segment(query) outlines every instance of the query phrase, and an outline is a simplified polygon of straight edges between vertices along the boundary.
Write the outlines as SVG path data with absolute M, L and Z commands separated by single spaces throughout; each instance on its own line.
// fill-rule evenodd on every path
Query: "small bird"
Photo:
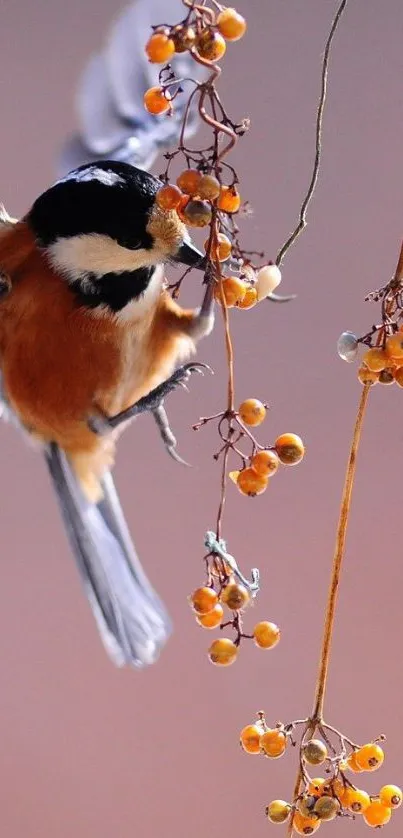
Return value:
M 158 82 L 160 67 L 149 63 L 144 48 L 154 24 L 162 19 L 175 23 L 183 14 L 182 0 L 136 0 L 123 9 L 112 24 L 101 51 L 90 57 L 79 82 L 76 98 L 78 131 L 65 142 L 58 160 L 59 181 L 41 195 L 24 218 L 17 222 L 0 204 L 0 390 L 2 417 L 14 423 L 43 449 L 73 554 L 105 646 L 114 664 L 140 667 L 154 663 L 171 632 L 168 613 L 150 584 L 135 551 L 110 472 L 120 431 L 140 412 L 152 411 L 167 450 L 176 458 L 175 443 L 163 405 L 164 397 L 204 366 L 193 363 L 174 369 L 194 352 L 197 341 L 213 327 L 212 289 L 208 284 L 200 311 L 181 310 L 165 289 L 164 263 L 177 262 L 201 268 L 205 265 L 176 214 L 160 211 L 154 200 L 161 183 L 147 172 L 158 154 L 177 145 L 192 84 L 187 77 L 201 78 L 205 72 L 186 54 L 174 55 L 172 65 L 183 90 L 171 119 L 157 119 L 144 110 L 143 99 L 146 89 Z M 198 119 L 195 105 L 187 110 L 186 138 L 196 131 Z
M 148 581 L 136 555 L 110 474 L 118 436 L 136 414 L 152 411 L 168 451 L 175 456 L 175 443 L 163 406 L 165 395 L 187 380 L 193 371 L 202 371 L 202 365 L 184 362 L 194 354 L 198 341 L 213 330 L 213 284 L 207 281 L 200 309 L 184 310 L 174 301 L 166 287 L 164 264 L 174 262 L 206 269 L 206 258 L 196 249 L 176 211 L 160 209 L 155 198 L 162 181 L 128 163 L 102 160 L 83 165 L 65 175 L 36 199 L 28 213 L 20 221 L 10 218 L 3 207 L 0 219 L 0 356 L 3 402 L 22 429 L 43 448 L 70 542 L 105 645 L 115 664 L 141 666 L 155 661 L 170 632 L 170 621 L 163 606 Z

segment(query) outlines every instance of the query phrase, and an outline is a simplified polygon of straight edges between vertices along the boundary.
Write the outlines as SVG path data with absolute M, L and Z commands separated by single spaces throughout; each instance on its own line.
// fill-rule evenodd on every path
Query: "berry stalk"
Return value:
M 332 570 L 325 617 L 323 637 L 315 696 L 312 713 L 303 732 L 301 740 L 301 752 L 304 742 L 314 736 L 318 726 L 324 735 L 323 724 L 328 730 L 332 729 L 324 724 L 323 715 L 326 689 L 337 602 L 351 503 L 356 467 L 357 457 L 369 393 L 370 385 L 365 385 L 362 390 L 357 413 L 344 483 Z M 300 794 L 302 782 L 304 778 L 304 768 L 302 762 L 300 762 L 294 789 L 293 800 L 297 800 Z M 294 818 L 291 818 L 288 827 L 288 835 L 292 837 L 294 830 Z
M 325 47 L 322 67 L 321 84 L 321 90 L 317 112 L 315 144 L 315 155 L 313 169 L 311 179 L 305 196 L 301 206 L 298 224 L 292 233 L 280 249 L 276 258 L 276 265 L 280 267 L 287 252 L 294 243 L 305 228 L 307 224 L 307 211 L 311 201 L 317 184 L 321 160 L 322 148 L 322 136 L 323 118 L 326 101 L 330 52 L 333 40 L 343 13 L 347 5 L 348 0 L 342 0 L 335 15 Z
M 356 462 L 369 393 L 370 385 L 365 385 L 362 390 L 353 434 L 342 497 L 331 579 L 325 616 L 325 621 L 323 639 L 318 676 L 314 705 L 312 715 L 312 723 L 321 724 L 323 720 L 323 711 L 334 624 L 340 578 L 345 549 L 345 545 L 356 467 Z

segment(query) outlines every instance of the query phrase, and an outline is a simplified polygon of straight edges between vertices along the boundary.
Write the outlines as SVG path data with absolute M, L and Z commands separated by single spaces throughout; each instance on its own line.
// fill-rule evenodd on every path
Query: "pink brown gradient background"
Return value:
M 306 442 L 307 458 L 299 468 L 281 472 L 265 495 L 252 503 L 230 486 L 224 533 L 246 571 L 256 563 L 262 571 L 262 592 L 249 622 L 265 617 L 277 621 L 284 630 L 280 647 L 268 654 L 246 644 L 235 667 L 219 672 L 205 658 L 211 634 L 198 629 L 188 609 L 187 594 L 203 579 L 203 534 L 215 522 L 219 473 L 211 457 L 217 437 L 207 428 L 196 437 L 189 427 L 200 415 L 221 409 L 225 387 L 225 368 L 221 322 L 198 356 L 214 366 L 216 377 L 192 381 L 190 396 L 180 392 L 168 402 L 181 452 L 195 467 L 181 470 L 165 456 L 151 421 L 143 418 L 122 440 L 115 476 L 139 552 L 174 618 L 176 630 L 158 665 L 144 672 L 116 671 L 104 655 L 74 567 L 42 461 L 9 427 L 1 427 L 0 732 L 1 749 L 0 790 L 1 833 L 9 838 L 55 838 L 189 836 L 195 838 L 267 834 L 263 807 L 274 797 L 289 798 L 296 768 L 295 752 L 275 763 L 244 756 L 238 746 L 238 731 L 262 707 L 273 722 L 307 715 L 311 706 L 342 479 L 359 391 L 355 369 L 338 361 L 334 345 L 342 328 L 364 331 L 378 315 L 363 299 L 366 292 L 385 283 L 394 269 L 402 229 L 401 127 L 401 0 L 351 2 L 335 42 L 324 132 L 323 170 L 305 233 L 284 264 L 283 292 L 298 292 L 298 300 L 287 306 L 262 305 L 253 311 L 233 314 L 238 399 L 256 394 L 273 406 L 262 436 L 270 440 L 283 431 L 299 432 Z M 386 781 L 402 783 L 402 675 L 401 654 L 403 393 L 378 387 L 372 395 L 360 455 L 326 706 L 328 719 L 360 742 L 384 732 L 388 735 L 386 767 L 365 782 L 373 793 Z M 256 215 L 244 225 L 245 241 L 274 255 L 295 221 L 311 168 L 321 55 L 336 3 L 331 0 L 239 0 L 239 9 L 247 14 L 250 31 L 242 44 L 230 47 L 221 89 L 231 115 L 252 118 L 252 130 L 233 155 Z M 111 0 L 38 0 L 34 3 L 4 0 L 1 21 L 1 198 L 13 214 L 22 213 L 54 177 L 55 153 L 74 126 L 73 93 L 79 71 L 91 51 L 99 47 L 117 7 Z M 330 835 L 367 835 L 364 823 L 338 822 L 322 828 Z M 397 813 L 386 834 L 395 838 L 403 833 L 402 813 Z M 196 302 L 201 289 L 195 276 L 185 295 Z

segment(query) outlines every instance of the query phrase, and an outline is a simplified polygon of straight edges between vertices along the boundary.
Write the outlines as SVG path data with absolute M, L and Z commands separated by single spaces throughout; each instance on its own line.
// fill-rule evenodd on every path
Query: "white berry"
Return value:
M 263 267 L 258 271 L 256 287 L 258 301 L 259 301 L 269 296 L 277 287 L 281 281 L 281 273 L 279 269 L 276 265 L 268 265 Z

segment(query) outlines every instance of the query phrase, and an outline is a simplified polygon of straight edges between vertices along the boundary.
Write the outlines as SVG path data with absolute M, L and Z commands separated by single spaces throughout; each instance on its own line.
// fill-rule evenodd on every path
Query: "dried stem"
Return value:
M 321 91 L 317 113 L 316 128 L 315 153 L 314 165 L 312 175 L 306 195 L 301 206 L 298 225 L 283 245 L 279 251 L 275 261 L 278 266 L 281 266 L 285 255 L 307 225 L 307 211 L 315 190 L 318 178 L 321 160 L 322 146 L 322 136 L 323 118 L 327 92 L 328 73 L 330 53 L 333 39 L 337 30 L 342 15 L 347 5 L 348 0 L 343 0 L 340 4 L 332 24 L 325 48 L 322 66 L 321 83 Z
M 228 438 L 230 442 L 226 445 L 222 464 L 221 493 L 220 502 L 217 520 L 217 539 L 221 537 L 221 529 L 222 517 L 225 504 L 227 483 L 227 466 L 231 443 L 231 438 L 233 431 L 233 420 L 232 415 L 234 412 L 234 356 L 230 329 L 228 309 L 223 288 L 222 280 L 220 279 L 219 286 L 220 298 L 223 314 L 228 367 L 228 397 L 227 406 L 229 427 L 228 428 Z M 215 231 L 215 253 L 216 269 L 219 276 L 222 274 L 218 257 L 217 231 Z
M 338 591 L 344 552 L 355 473 L 357 456 L 370 386 L 366 385 L 363 389 L 360 400 L 352 440 L 342 498 L 330 586 L 325 616 L 325 623 L 318 676 L 312 715 L 303 734 L 301 745 L 306 737 L 310 737 L 314 734 L 317 727 L 322 725 L 341 736 L 338 731 L 323 722 L 323 710 L 331 648 Z M 294 791 L 293 800 L 296 800 L 300 792 L 303 775 L 301 764 L 298 770 Z M 293 818 L 288 825 L 288 836 L 293 835 Z M 347 741 L 346 737 L 341 737 Z
M 370 386 L 365 385 L 361 394 L 351 446 L 342 498 L 331 579 L 327 605 L 322 648 L 312 719 L 317 723 L 323 722 L 323 708 L 330 655 L 336 605 L 347 531 L 356 466 L 357 455 L 362 429 Z

